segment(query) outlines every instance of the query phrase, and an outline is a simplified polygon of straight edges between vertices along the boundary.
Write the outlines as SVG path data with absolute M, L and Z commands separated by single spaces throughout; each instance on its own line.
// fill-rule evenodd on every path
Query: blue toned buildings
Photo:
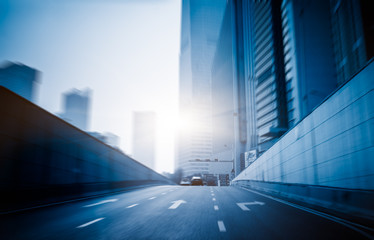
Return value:
M 89 112 L 91 91 L 89 90 L 82 91 L 75 89 L 63 94 L 64 100 L 64 112 L 61 117 L 66 121 L 74 125 L 84 131 L 88 131 Z
M 209 174 L 209 168 L 202 163 L 198 162 L 193 162 L 197 159 L 210 159 L 212 152 L 212 133 L 211 80 L 211 69 L 217 42 L 226 4 L 226 0 L 182 0 L 181 38 L 180 63 L 180 81 L 179 79 L 180 94 L 179 105 L 181 121 L 185 123 L 178 133 L 177 155 L 175 165 L 176 168 L 181 168 L 186 176 L 197 174 Z
M 212 124 L 213 130 L 213 152 L 214 156 L 219 156 L 223 154 L 227 156 L 231 155 L 234 162 L 234 169 L 233 174 L 239 174 L 245 167 L 245 152 L 249 149 L 256 148 L 257 142 L 255 120 L 255 108 L 253 95 L 248 92 L 255 89 L 250 87 L 253 82 L 250 78 L 252 71 L 252 53 L 251 48 L 252 44 L 252 40 L 250 36 L 252 30 L 248 26 L 251 22 L 250 8 L 251 4 L 247 1 L 228 1 L 220 32 L 219 38 L 212 67 L 212 96 L 213 118 Z
M 213 110 L 222 110 L 216 114 L 221 119 L 221 123 L 213 124 L 214 129 L 223 128 L 228 132 L 234 132 L 229 139 L 227 133 L 221 136 L 226 142 L 233 141 L 235 175 L 240 173 L 254 159 L 248 159 L 257 156 L 257 152 L 261 153 L 267 150 L 288 129 L 286 97 L 284 73 L 284 62 L 281 19 L 281 1 L 228 1 L 224 20 L 222 25 L 219 43 L 216 50 L 215 60 L 212 67 L 213 76 L 212 85 Z M 217 138 L 213 134 L 213 143 L 217 142 Z M 216 135 L 218 131 L 213 131 Z
M 211 81 L 212 117 L 211 122 L 212 152 L 213 156 L 231 149 L 234 162 L 234 169 L 236 175 L 267 150 L 286 132 L 297 124 L 315 108 L 341 84 L 364 65 L 373 55 L 373 47 L 368 43 L 373 41 L 373 22 L 368 13 L 367 0 L 355 1 L 348 0 L 334 1 L 271 0 L 267 1 L 247 0 L 228 0 L 226 5 L 211 69 Z M 190 58 L 189 64 L 181 64 L 181 70 L 189 68 L 193 69 L 194 61 L 191 54 L 180 55 Z M 181 84 L 181 89 L 189 89 L 193 92 L 193 85 L 191 81 L 184 85 Z M 182 41 L 182 49 L 188 46 L 187 41 Z
M 37 85 L 40 73 L 36 70 L 27 66 L 17 63 L 7 62 L 0 67 L 0 86 L 3 86 L 12 91 L 25 98 L 30 101 L 35 102 L 36 87 Z

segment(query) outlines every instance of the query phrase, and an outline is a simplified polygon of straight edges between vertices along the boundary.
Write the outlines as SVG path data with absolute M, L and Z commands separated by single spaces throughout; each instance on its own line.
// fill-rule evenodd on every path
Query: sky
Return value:
M 0 64 L 5 60 L 19 62 L 42 72 L 36 103 L 43 108 L 54 114 L 62 113 L 62 94 L 74 88 L 82 90 L 89 87 L 92 91 L 91 114 L 89 125 L 89 131 L 114 133 L 120 137 L 120 148 L 131 156 L 132 148 L 132 112 L 137 111 L 154 111 L 157 115 L 156 172 L 174 172 L 174 142 L 178 111 L 178 90 L 181 0 L 18 0 L 0 0 Z

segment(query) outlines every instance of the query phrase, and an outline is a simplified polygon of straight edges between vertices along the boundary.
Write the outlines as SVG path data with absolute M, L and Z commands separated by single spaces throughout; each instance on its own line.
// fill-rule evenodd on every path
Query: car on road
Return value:
M 191 183 L 189 179 L 187 178 L 183 179 L 182 179 L 180 183 L 180 185 L 184 186 L 188 186 L 192 184 Z
M 195 177 L 192 177 L 191 181 L 191 185 L 198 185 L 202 186 L 204 185 L 203 182 L 202 178 L 197 176 L 193 176 Z

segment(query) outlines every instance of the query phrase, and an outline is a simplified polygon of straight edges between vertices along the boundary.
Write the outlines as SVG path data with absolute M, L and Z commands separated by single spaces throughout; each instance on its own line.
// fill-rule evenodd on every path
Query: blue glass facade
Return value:
M 180 102 L 180 118 L 188 121 L 189 129 L 184 131 L 183 129 L 179 132 L 176 162 L 176 168 L 181 168 L 186 176 L 197 174 L 209 174 L 209 169 L 203 163 L 193 162 L 197 159 L 210 159 L 212 154 L 212 119 L 211 70 L 214 54 L 225 9 L 226 1 L 222 0 L 213 1 L 205 0 L 183 0 L 182 5 L 181 40 L 180 67 Z
M 345 80 L 347 70 L 351 75 L 370 58 L 373 49 L 368 43 L 373 35 L 370 31 L 373 22 L 360 5 L 368 5 L 366 0 L 353 2 L 349 0 L 339 1 L 329 1 L 317 0 L 313 1 L 287 0 L 260 1 L 252 0 L 232 0 L 227 2 L 226 10 L 223 20 L 212 66 L 212 133 L 213 153 L 223 151 L 224 147 L 232 144 L 235 174 L 240 173 L 248 164 L 271 147 L 283 134 L 296 125 L 338 87 Z M 251 155 L 254 159 L 246 159 Z
M 233 42 L 233 37 L 231 6 L 228 4 L 225 11 L 217 47 L 212 65 L 212 151 L 214 155 L 228 150 L 233 150 L 234 138 L 234 92 L 233 85 L 234 79 Z

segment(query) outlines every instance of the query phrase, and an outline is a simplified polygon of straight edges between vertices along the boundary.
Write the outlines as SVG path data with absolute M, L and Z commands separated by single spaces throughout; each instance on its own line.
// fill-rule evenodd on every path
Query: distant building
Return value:
M 64 100 L 64 107 L 63 105 L 64 111 L 61 117 L 66 121 L 87 132 L 88 128 L 89 114 L 91 91 L 89 90 L 82 91 L 75 89 L 63 94 Z
M 140 162 L 150 168 L 155 170 L 155 158 L 156 136 L 156 114 L 153 112 L 133 112 L 133 135 L 132 150 L 133 148 L 132 154 L 135 160 Z
M 111 146 L 116 147 L 118 148 L 120 143 L 120 139 L 119 136 L 116 135 L 112 133 L 108 132 L 104 132 L 103 135 L 104 135 L 106 139 L 106 143 Z
M 40 72 L 23 64 L 10 62 L 6 62 L 3 66 L 0 66 L 0 85 L 5 87 L 30 101 L 35 103 L 36 86 L 39 81 Z

